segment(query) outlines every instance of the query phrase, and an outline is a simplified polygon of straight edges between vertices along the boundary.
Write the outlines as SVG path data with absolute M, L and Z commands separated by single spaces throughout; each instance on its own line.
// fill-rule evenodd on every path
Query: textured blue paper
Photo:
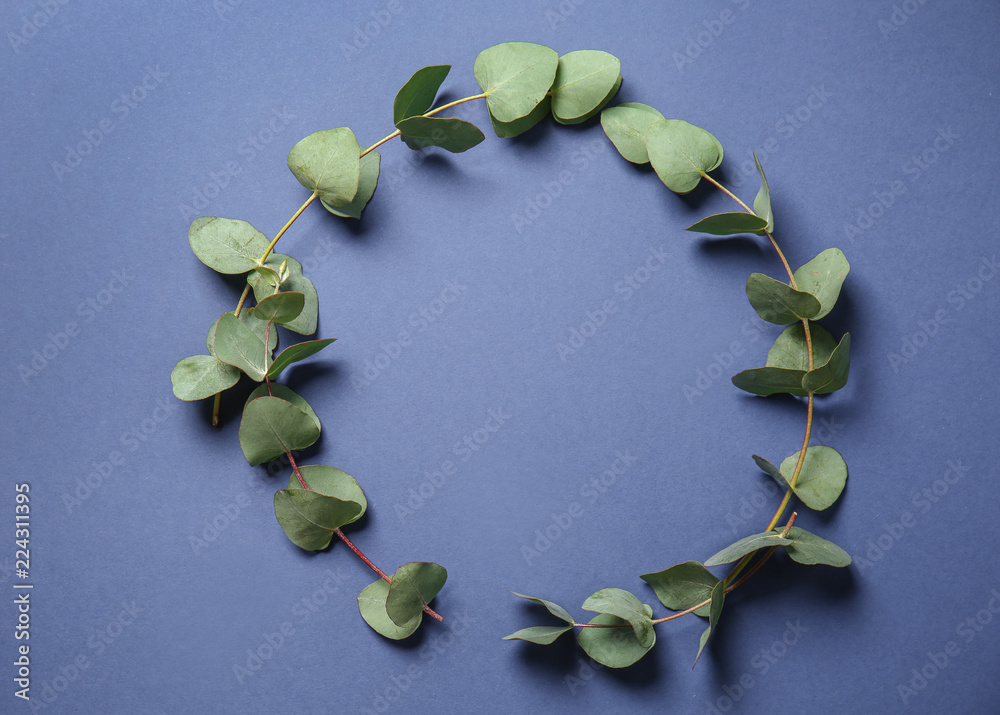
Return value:
M 345 3 L 215 1 L 114 4 L 17 0 L 0 9 L 4 149 L 0 155 L 0 241 L 7 308 L 2 347 L 4 477 L 0 481 L 0 589 L 0 711 L 49 713 L 996 712 L 1000 709 L 1000 581 L 996 314 L 1000 311 L 996 6 L 993 2 L 700 3 L 519 0 L 498 4 L 379 2 Z M 203 351 L 208 324 L 235 304 L 240 285 L 212 274 L 188 250 L 187 227 L 196 215 L 240 217 L 273 236 L 308 195 L 284 167 L 289 147 L 313 131 L 348 125 L 369 145 L 391 131 L 391 98 L 415 69 L 452 63 L 442 99 L 475 94 L 472 64 L 480 50 L 509 39 L 540 42 L 561 52 L 600 48 L 621 57 L 624 82 L 615 102 L 641 101 L 712 131 L 727 149 L 720 178 L 748 202 L 758 191 L 750 150 L 756 149 L 771 182 L 777 237 L 796 266 L 834 245 L 845 251 L 853 268 L 828 328 L 853 334 L 851 383 L 817 404 L 815 442 L 838 448 L 852 469 L 843 500 L 827 514 L 802 513 L 798 523 L 842 545 L 856 558 L 849 570 L 800 566 L 780 557 L 729 598 L 718 630 L 693 672 L 701 623 L 688 618 L 659 627 L 657 648 L 632 670 L 597 669 L 570 640 L 548 648 L 499 639 L 519 628 L 552 620 L 505 589 L 553 599 L 574 611 L 598 587 L 627 587 L 664 612 L 638 575 L 711 553 L 766 524 L 778 498 L 750 454 L 779 461 L 800 448 L 805 410 L 795 399 L 747 397 L 728 382 L 732 373 L 761 364 L 780 329 L 759 321 L 744 298 L 745 277 L 754 270 L 781 277 L 781 266 L 760 239 L 703 239 L 682 228 L 736 204 L 708 188 L 681 198 L 617 155 L 595 120 L 569 128 L 547 123 L 515 141 L 495 138 L 481 102 L 453 113 L 481 126 L 488 140 L 463 155 L 385 144 L 379 190 L 359 224 L 310 208 L 279 246 L 303 262 L 320 295 L 320 336 L 339 340 L 286 375 L 323 420 L 323 438 L 301 461 L 335 465 L 359 479 L 372 508 L 349 535 L 385 569 L 421 559 L 444 564 L 451 576 L 434 607 L 446 617 L 400 645 L 380 639 L 358 616 L 355 595 L 375 577 L 341 545 L 308 555 L 288 542 L 273 517 L 272 493 L 288 476 L 248 467 L 237 446 L 238 399 L 226 399 L 221 430 L 208 425 L 210 406 L 174 399 L 168 375 L 176 360 Z M 31 578 L 15 577 L 14 484 L 31 486 Z M 15 641 L 15 583 L 31 583 L 30 641 Z M 17 644 L 30 644 L 30 704 L 15 698 Z

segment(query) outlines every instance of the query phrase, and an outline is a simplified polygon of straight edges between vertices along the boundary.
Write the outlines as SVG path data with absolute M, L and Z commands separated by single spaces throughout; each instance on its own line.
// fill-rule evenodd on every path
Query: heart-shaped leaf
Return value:
M 646 144 L 648 128 L 656 121 L 665 118 L 659 111 L 647 105 L 639 103 L 625 103 L 603 110 L 601 114 L 601 124 L 605 133 L 623 157 L 632 163 L 643 164 L 650 162 Z
M 239 380 L 240 372 L 237 368 L 225 363 L 210 355 L 197 355 L 180 360 L 171 371 L 172 388 L 175 396 L 182 400 L 191 401 L 207 398 L 232 387 Z
M 393 103 L 393 123 L 398 126 L 399 121 L 407 118 L 424 114 L 430 109 L 440 87 L 450 70 L 451 65 L 432 65 L 417 70 L 398 92 Z
M 621 83 L 620 60 L 609 53 L 596 50 L 581 50 L 568 53 L 559 58 L 556 73 L 551 89 L 552 104 L 551 108 L 556 121 L 565 124 L 573 124 L 582 122 L 598 113 L 614 95 Z
M 713 587 L 720 581 L 700 563 L 696 561 L 687 561 L 659 572 L 644 574 L 640 577 L 651 586 L 662 604 L 669 609 L 677 611 L 685 610 L 711 599 Z M 711 604 L 707 604 L 693 612 L 700 616 L 709 616 Z
M 358 519 L 363 510 L 362 505 L 352 501 L 348 501 L 300 488 L 279 490 L 274 495 L 274 506 L 277 519 L 290 540 L 304 550 L 320 550 L 327 547 L 337 529 Z
M 543 101 L 553 84 L 559 60 L 558 54 L 550 48 L 538 44 L 522 42 L 506 42 L 479 52 L 474 65 L 474 76 L 486 95 L 489 113 L 499 122 L 509 123 L 527 116 Z
M 387 615 L 398 627 L 407 624 L 429 604 L 445 584 L 447 577 L 447 571 L 438 564 L 430 562 L 413 562 L 402 565 L 394 574 L 385 605 Z
M 269 243 L 265 235 L 245 221 L 215 217 L 200 217 L 193 221 L 189 230 L 189 241 L 194 254 L 205 264 L 218 272 L 225 274 L 238 274 L 247 272 L 256 267 Z
M 240 445 L 249 464 L 255 466 L 291 451 L 305 448 L 316 442 L 320 434 L 320 429 L 314 418 L 298 407 L 282 398 L 266 396 L 257 398 L 247 403 L 244 410 L 239 430 Z
M 408 621 L 399 626 L 390 619 L 386 611 L 386 600 L 388 596 L 390 587 L 389 583 L 381 579 L 367 586 L 358 597 L 358 601 L 360 613 L 369 626 L 381 635 L 394 640 L 400 640 L 412 635 L 420 625 L 422 618 L 422 611 L 418 612 Z
M 680 194 L 687 194 L 696 187 L 703 176 L 719 166 L 723 157 L 723 147 L 712 134 L 683 120 L 666 119 L 655 122 L 648 127 L 646 142 L 650 162 L 662 182 L 671 190 Z
M 294 145 L 288 156 L 288 166 L 299 182 L 309 190 L 317 192 L 322 201 L 336 205 L 352 202 L 358 191 L 360 176 L 360 147 L 352 131 L 344 127 L 312 133 Z

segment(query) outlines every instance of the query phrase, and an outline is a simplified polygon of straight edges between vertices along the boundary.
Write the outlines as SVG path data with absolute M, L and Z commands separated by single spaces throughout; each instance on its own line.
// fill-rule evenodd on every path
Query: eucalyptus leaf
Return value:
M 812 319 L 821 309 L 819 301 L 809 293 L 796 290 L 790 286 L 760 273 L 752 273 L 747 280 L 746 289 L 747 296 L 753 308 L 763 320 L 780 325 L 784 325 L 803 319 Z
M 288 167 L 303 186 L 317 193 L 323 202 L 338 205 L 351 202 L 358 192 L 360 177 L 360 147 L 352 131 L 344 127 L 312 133 L 294 145 L 288 156 Z
M 655 631 L 652 642 L 646 647 L 640 644 L 633 629 L 627 621 L 616 616 L 602 613 L 591 619 L 590 623 L 603 626 L 620 626 L 612 628 L 581 628 L 578 637 L 578 643 L 592 659 L 608 667 L 621 668 L 631 666 L 645 655 L 655 643 Z
M 254 400 L 260 397 L 271 396 L 279 398 L 291 403 L 303 411 L 312 419 L 316 426 L 317 430 L 321 429 L 321 422 L 313 409 L 306 400 L 289 388 L 283 385 L 272 381 L 270 387 L 266 384 L 262 384 L 255 389 L 248 397 L 245 403 L 244 407 Z
M 680 194 L 690 193 L 698 184 L 702 176 L 718 167 L 723 158 L 723 149 L 717 139 L 707 131 L 682 120 L 666 119 L 656 121 L 648 127 L 646 143 L 650 162 L 662 182 L 671 190 Z
M 286 489 L 275 492 L 274 505 L 276 517 L 289 539 L 297 546 L 303 549 L 312 551 L 324 549 L 330 544 L 336 529 L 357 520 L 363 511 L 362 505 L 352 501 L 347 501 L 313 491 L 301 489 Z
M 387 615 L 385 603 L 391 586 L 385 580 L 380 579 L 365 588 L 358 597 L 359 611 L 368 625 L 381 635 L 394 640 L 400 640 L 412 635 L 420 625 L 422 618 L 422 611 L 401 626 L 393 622 Z
M 291 451 L 305 448 L 316 442 L 320 434 L 320 429 L 313 417 L 292 403 L 277 397 L 266 396 L 254 399 L 246 404 L 239 429 L 239 439 L 242 450 L 250 466 L 255 466 Z
M 325 465 L 305 465 L 298 468 L 309 489 L 322 495 L 334 497 L 342 501 L 357 503 L 361 510 L 352 518 L 343 525 L 351 524 L 361 518 L 367 509 L 367 500 L 359 484 L 351 477 L 341 470 Z M 287 490 L 303 489 L 294 471 L 289 478 Z
M 265 264 L 276 268 L 286 261 L 289 276 L 282 285 L 283 290 L 303 293 L 305 299 L 304 306 L 301 313 L 293 320 L 283 325 L 284 328 L 303 335 L 311 335 L 316 332 L 318 319 L 318 299 L 316 290 L 312 282 L 302 274 L 302 265 L 295 259 L 287 255 L 272 253 L 268 258 Z M 248 282 L 254 290 L 255 297 L 258 303 L 273 294 L 274 290 L 258 273 L 251 273 L 248 278 Z
M 360 219 L 363 212 L 377 188 L 380 171 L 380 154 L 376 151 L 371 151 L 360 158 L 360 175 L 358 191 L 354 198 L 349 202 L 336 203 L 320 199 L 325 209 L 337 216 Z
M 538 44 L 522 42 L 506 42 L 479 52 L 474 65 L 474 76 L 486 95 L 489 113 L 499 122 L 509 123 L 528 115 L 543 101 L 552 86 L 557 71 L 559 56 L 553 49 Z
M 704 562 L 704 566 L 716 566 L 734 562 L 746 555 L 761 549 L 790 543 L 790 539 L 781 537 L 777 532 L 765 532 L 745 537 L 718 552 Z
M 799 290 L 807 292 L 815 296 L 821 305 L 821 310 L 813 317 L 818 320 L 826 316 L 836 304 L 843 284 L 850 270 L 850 265 L 842 252 L 835 247 L 824 251 L 793 273 L 794 277 Z
M 451 65 L 432 65 L 417 70 L 398 92 L 393 103 L 393 123 L 398 126 L 400 121 L 409 117 L 422 115 L 430 109 L 441 85 L 451 69 Z
M 720 581 L 700 563 L 696 561 L 688 561 L 658 572 L 644 574 L 640 577 L 651 586 L 662 604 L 671 610 L 680 611 L 688 609 L 711 599 L 713 587 Z M 711 604 L 706 604 L 693 612 L 697 615 L 705 617 L 710 614 Z
M 494 116 L 490 115 L 491 124 L 497 137 L 508 138 L 520 135 L 533 127 L 549 115 L 551 106 L 551 98 L 546 96 L 527 116 L 508 122 L 500 122 Z
M 172 388 L 175 396 L 182 400 L 189 401 L 204 399 L 230 388 L 239 380 L 240 372 L 237 368 L 222 362 L 212 355 L 197 355 L 182 359 L 176 364 L 171 373 Z
M 769 188 L 765 175 L 758 158 L 755 152 L 753 154 L 756 166 L 761 178 L 761 185 L 753 205 L 754 213 L 766 221 L 766 225 L 760 233 L 766 231 L 770 233 L 774 230 L 773 217 Z M 806 290 L 804 287 L 799 289 Z M 798 282 L 798 275 L 796 279 Z
M 262 342 L 267 338 L 268 350 L 270 354 L 276 347 L 278 340 L 277 331 L 273 329 L 268 330 L 267 322 L 260 320 L 252 315 L 251 311 L 247 310 L 242 310 L 239 316 L 239 320 L 249 327 Z M 218 318 L 210 327 L 206 340 L 206 345 L 210 354 L 217 357 L 215 353 L 215 345 L 218 323 Z M 235 315 L 231 311 L 229 315 Z
M 633 593 L 617 588 L 604 588 L 589 596 L 581 607 L 585 610 L 613 615 L 629 622 L 634 630 L 638 643 L 644 647 L 651 647 L 655 641 L 654 627 L 647 610 L 649 606 L 642 603 Z
M 552 111 L 556 120 L 565 124 L 579 123 L 596 114 L 613 97 L 610 93 L 620 85 L 620 60 L 607 52 L 596 50 L 581 50 L 568 53 L 559 57 L 555 77 L 551 87 Z
M 791 559 L 806 565 L 823 564 L 838 567 L 846 567 L 852 563 L 852 558 L 845 550 L 833 543 L 801 528 L 793 525 L 788 531 L 787 536 L 792 542 L 784 547 Z
M 307 358 L 316 353 L 335 341 L 335 339 L 324 339 L 320 340 L 308 341 L 290 346 L 281 352 L 274 360 L 267 373 L 269 377 L 277 377 L 284 368 L 293 363 Z
M 826 363 L 808 372 L 803 379 L 802 386 L 806 391 L 818 394 L 826 394 L 841 389 L 848 381 L 850 365 L 850 353 L 851 337 L 849 332 L 842 337 L 840 342 Z
M 413 562 L 402 565 L 393 575 L 385 605 L 386 613 L 395 624 L 402 627 L 423 610 L 443 587 L 447 579 L 447 571 L 438 564 L 430 562 Z
M 778 337 L 769 351 L 766 366 L 806 371 L 809 369 L 808 344 L 805 338 L 805 330 L 801 321 L 787 327 Z M 824 327 L 815 323 L 810 323 L 810 337 L 815 365 L 823 365 L 827 363 L 837 345 L 836 341 Z
M 847 464 L 837 450 L 827 446 L 815 445 L 808 447 L 803 464 L 793 489 L 796 496 L 809 508 L 820 511 L 824 510 L 836 502 L 843 490 L 848 476 Z M 800 452 L 796 452 L 781 462 L 780 472 L 786 484 L 790 483 Z
M 642 103 L 624 103 L 613 107 L 604 109 L 601 113 L 601 122 L 604 132 L 625 159 L 635 164 L 644 164 L 650 162 L 646 144 L 647 131 L 654 122 L 665 117 L 657 110 Z
M 292 291 L 284 291 L 267 297 L 258 303 L 256 307 L 252 309 L 253 316 L 259 320 L 281 324 L 291 322 L 302 312 L 305 302 L 305 297 L 303 293 Z
M 570 624 L 574 623 L 573 617 L 561 606 L 550 601 L 544 599 L 528 596 L 514 592 L 510 592 L 514 595 L 520 598 L 532 601 L 542 605 L 552 614 Z
M 788 488 L 788 481 L 782 473 L 774 464 L 762 457 L 756 454 L 751 456 L 760 469 L 770 476 L 784 489 Z
M 502 638 L 502 640 L 523 640 L 542 645 L 548 645 L 552 643 L 562 634 L 572 630 L 573 626 L 537 626 L 521 629 L 509 635 Z
M 785 393 L 805 397 L 806 393 L 802 386 L 802 381 L 806 373 L 804 370 L 789 369 L 774 367 L 762 367 L 744 370 L 732 377 L 733 384 L 740 389 L 753 394 L 768 396 L 772 394 Z
M 415 141 L 407 143 L 412 149 L 420 149 L 427 146 L 436 146 L 454 153 L 461 153 L 475 146 L 484 140 L 484 135 L 476 126 L 467 121 L 455 118 L 423 117 L 419 116 L 405 119 L 397 123 L 397 127 L 405 137 Z
M 269 243 L 267 237 L 246 221 L 215 217 L 200 217 L 193 221 L 189 230 L 189 242 L 194 253 L 204 264 L 220 273 L 227 274 L 239 274 L 249 272 L 257 266 Z
M 729 235 L 751 233 L 756 233 L 766 226 L 766 220 L 753 214 L 744 212 L 728 212 L 711 215 L 690 226 L 685 230 L 716 235 Z
M 712 588 L 709 618 L 709 625 L 700 637 L 700 642 L 698 651 L 694 665 L 696 665 L 711 635 L 718 623 L 723 607 L 725 599 L 725 583 L 720 581 Z
M 232 313 L 225 313 L 218 321 L 215 334 L 214 351 L 219 360 L 240 369 L 252 379 L 258 382 L 262 381 L 267 371 L 269 356 L 261 339 L 254 331 Z

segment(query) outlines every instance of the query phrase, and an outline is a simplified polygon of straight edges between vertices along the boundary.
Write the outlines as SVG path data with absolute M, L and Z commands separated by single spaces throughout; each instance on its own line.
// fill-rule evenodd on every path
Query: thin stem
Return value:
M 479 99 L 486 98 L 487 94 L 483 93 L 459 99 L 436 108 L 427 112 L 419 116 L 429 117 L 463 103 Z M 401 131 L 397 129 L 392 133 L 377 142 L 363 151 L 360 156 L 363 157 L 383 144 L 396 137 L 401 135 Z
M 318 191 L 314 191 L 313 193 L 287 222 L 277 234 L 268 246 L 260 260 L 261 264 L 265 261 L 279 240 L 288 229 L 299 217 L 304 211 L 319 195 Z
M 291 452 L 289 450 L 286 454 L 295 475 L 298 479 L 303 489 L 309 491 L 310 489 L 303 477 Z M 268 380 L 268 387 L 270 392 L 270 384 Z

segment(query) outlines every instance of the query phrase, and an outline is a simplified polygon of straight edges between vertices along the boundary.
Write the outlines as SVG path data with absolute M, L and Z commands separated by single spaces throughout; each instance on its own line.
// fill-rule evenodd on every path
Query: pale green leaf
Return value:
M 574 622 L 573 617 L 561 606 L 550 601 L 544 599 L 528 596 L 514 592 L 510 592 L 514 595 L 520 598 L 532 601 L 544 606 L 550 613 L 570 624 Z
M 840 342 L 826 363 L 810 371 L 804 376 L 802 385 L 805 390 L 818 394 L 826 394 L 841 389 L 848 381 L 850 365 L 850 355 L 851 337 L 849 332 L 842 337 Z
M 829 541 L 796 526 L 792 526 L 789 530 L 787 536 L 792 542 L 784 547 L 791 559 L 800 563 L 809 565 L 822 564 L 838 567 L 845 567 L 851 564 L 852 558 L 844 549 Z
M 390 586 L 385 580 L 379 579 L 364 589 L 358 597 L 358 601 L 360 613 L 369 626 L 381 635 L 394 640 L 400 640 L 412 635 L 420 625 L 423 613 L 419 612 L 411 619 L 401 626 L 393 622 L 387 614 L 385 605 Z
M 343 501 L 357 503 L 360 507 L 360 511 L 344 525 L 354 522 L 362 516 L 367 509 L 367 500 L 361 488 L 355 480 L 341 470 L 324 465 L 307 465 L 299 467 L 299 472 L 310 489 L 320 494 L 337 498 Z M 289 478 L 287 490 L 302 489 L 298 478 L 293 471 Z
M 282 290 L 298 292 L 304 294 L 305 302 L 302 311 L 295 319 L 283 325 L 284 328 L 303 335 L 311 335 L 316 332 L 318 320 L 318 298 L 316 290 L 312 282 L 302 274 L 302 266 L 297 260 L 287 255 L 273 253 L 267 258 L 266 265 L 276 268 L 286 261 L 289 278 L 282 284 Z M 251 273 L 248 278 L 248 282 L 254 290 L 255 297 L 258 303 L 273 294 L 274 290 L 258 273 Z
M 844 255 L 839 249 L 833 248 L 824 251 L 793 273 L 798 289 L 809 293 L 815 296 L 821 305 L 821 310 L 813 317 L 818 320 L 826 316 L 836 304 L 843 284 L 850 270 L 850 265 Z
M 652 123 L 647 130 L 647 149 L 651 164 L 663 183 L 674 192 L 684 194 L 693 190 L 703 176 L 719 166 L 723 157 L 723 149 L 717 139 L 707 131 L 682 120 L 664 119 Z
M 798 320 L 813 318 L 820 309 L 820 302 L 811 294 L 793 289 L 789 285 L 759 273 L 751 273 L 746 284 L 746 294 L 753 308 L 763 320 L 780 325 L 792 323 Z
M 422 117 L 422 116 L 406 118 L 396 124 L 404 138 L 411 140 L 406 143 L 413 149 L 419 149 L 429 146 L 436 146 L 454 153 L 461 153 L 475 146 L 484 140 L 484 135 L 476 126 L 467 121 L 455 118 Z
M 641 578 L 651 586 L 662 604 L 671 610 L 680 611 L 688 609 L 711 599 L 712 590 L 719 580 L 700 563 L 696 561 L 687 561 L 659 572 L 643 574 Z M 706 604 L 693 612 L 700 616 L 709 616 L 710 604 Z
M 642 603 L 636 596 L 629 592 L 618 588 L 604 588 L 589 596 L 581 607 L 585 610 L 613 615 L 628 621 L 633 627 L 638 643 L 644 647 L 651 647 L 655 640 L 654 629 L 651 618 L 647 613 L 648 605 Z
M 316 426 L 317 430 L 321 429 L 321 424 L 319 419 L 315 412 L 305 399 L 287 387 L 278 383 L 272 381 L 269 387 L 266 383 L 259 386 L 250 394 L 245 403 L 245 407 L 254 400 L 260 397 L 271 396 L 279 398 L 291 403 L 310 416 Z
M 171 371 L 172 388 L 175 396 L 182 400 L 189 401 L 204 399 L 230 388 L 239 380 L 240 372 L 237 368 L 222 362 L 212 355 L 197 355 L 180 360 Z
M 758 158 L 754 151 L 754 157 L 756 166 L 761 178 L 761 185 L 753 205 L 754 213 L 766 221 L 766 226 L 763 228 L 768 232 L 772 232 L 774 227 L 769 188 L 765 175 Z M 799 290 L 807 290 L 800 286 Z
M 479 52 L 474 65 L 474 76 L 486 95 L 489 113 L 499 122 L 509 123 L 528 115 L 544 100 L 554 81 L 559 59 L 556 51 L 541 45 L 523 42 L 506 42 Z
M 335 203 L 321 199 L 322 205 L 330 212 L 338 216 L 360 219 L 363 212 L 377 188 L 380 171 L 380 154 L 376 151 L 371 151 L 360 158 L 360 177 L 358 191 L 354 198 L 350 202 L 342 203 Z
M 348 203 L 354 199 L 358 191 L 360 176 L 360 147 L 352 131 L 344 127 L 312 133 L 294 145 L 288 156 L 288 167 L 304 187 L 317 193 L 322 201 L 336 205 Z
M 808 351 L 808 344 L 805 338 L 805 330 L 801 321 L 787 327 L 778 337 L 768 354 L 766 366 L 805 371 L 809 370 Z M 829 331 L 815 323 L 810 323 L 810 335 L 815 365 L 825 365 L 837 344 Z
M 254 331 L 232 313 L 226 313 L 219 318 L 215 333 L 214 350 L 218 359 L 243 371 L 252 379 L 258 382 L 262 381 L 267 371 L 269 356 L 261 339 Z
M 836 502 L 843 490 L 848 476 L 847 464 L 835 449 L 827 446 L 815 445 L 808 447 L 803 464 L 793 489 L 796 496 L 809 508 L 819 511 L 824 510 Z M 781 462 L 780 472 L 787 485 L 791 480 L 800 452 L 796 452 Z
M 429 604 L 445 584 L 447 577 L 447 571 L 438 564 L 430 562 L 413 562 L 402 565 L 393 575 L 385 605 L 386 613 L 395 624 L 402 627 Z
M 632 163 L 644 164 L 649 162 L 646 140 L 648 129 L 656 121 L 665 118 L 658 110 L 641 103 L 624 103 L 619 105 L 605 109 L 601 112 L 601 124 L 605 133 L 623 157 Z
M 502 640 L 523 640 L 542 645 L 548 645 L 552 643 L 562 634 L 572 630 L 572 626 L 535 626 L 522 629 L 502 638 Z
M 547 96 L 528 114 L 524 117 L 508 122 L 500 122 L 492 115 L 490 115 L 491 123 L 495 132 L 498 137 L 509 138 L 520 135 L 533 127 L 549 115 L 551 106 L 551 98 Z
M 609 53 L 596 50 L 580 50 L 565 54 L 558 59 L 557 69 L 551 89 L 551 109 L 556 120 L 565 124 L 579 123 L 596 114 L 610 100 L 620 84 L 620 60 Z
M 193 221 L 189 230 L 189 242 L 194 253 L 205 264 L 218 272 L 225 274 L 238 274 L 248 272 L 256 267 L 269 243 L 266 236 L 245 221 L 214 217 L 200 217 Z
M 320 434 L 320 429 L 314 418 L 298 407 L 281 398 L 265 396 L 257 398 L 247 403 L 244 410 L 239 430 L 240 445 L 249 464 L 255 466 L 291 451 L 305 448 L 316 442 Z
M 393 103 L 393 121 L 397 126 L 400 121 L 407 118 L 424 114 L 430 109 L 441 85 L 450 71 L 451 65 L 432 65 L 417 70 L 398 92 Z
M 286 489 L 277 491 L 274 496 L 274 506 L 277 519 L 290 540 L 304 550 L 320 550 L 327 547 L 337 529 L 358 519 L 362 512 L 362 505 L 352 501 L 345 501 L 338 498 L 302 489 Z
M 743 538 L 721 550 L 704 562 L 704 566 L 716 566 L 737 561 L 746 555 L 760 549 L 790 543 L 789 539 L 781 537 L 777 532 L 764 532 Z
M 261 321 L 285 324 L 292 321 L 302 312 L 305 302 L 305 297 L 303 293 L 292 291 L 284 291 L 267 297 L 252 309 L 253 316 Z
M 581 628 L 578 637 L 579 644 L 592 659 L 608 667 L 621 668 L 630 666 L 646 655 L 655 643 L 655 631 L 651 643 L 647 646 L 641 645 L 637 639 L 634 629 L 630 627 L 629 622 L 613 615 L 601 613 L 590 620 L 591 624 L 610 626 L 625 626 L 610 628 Z

